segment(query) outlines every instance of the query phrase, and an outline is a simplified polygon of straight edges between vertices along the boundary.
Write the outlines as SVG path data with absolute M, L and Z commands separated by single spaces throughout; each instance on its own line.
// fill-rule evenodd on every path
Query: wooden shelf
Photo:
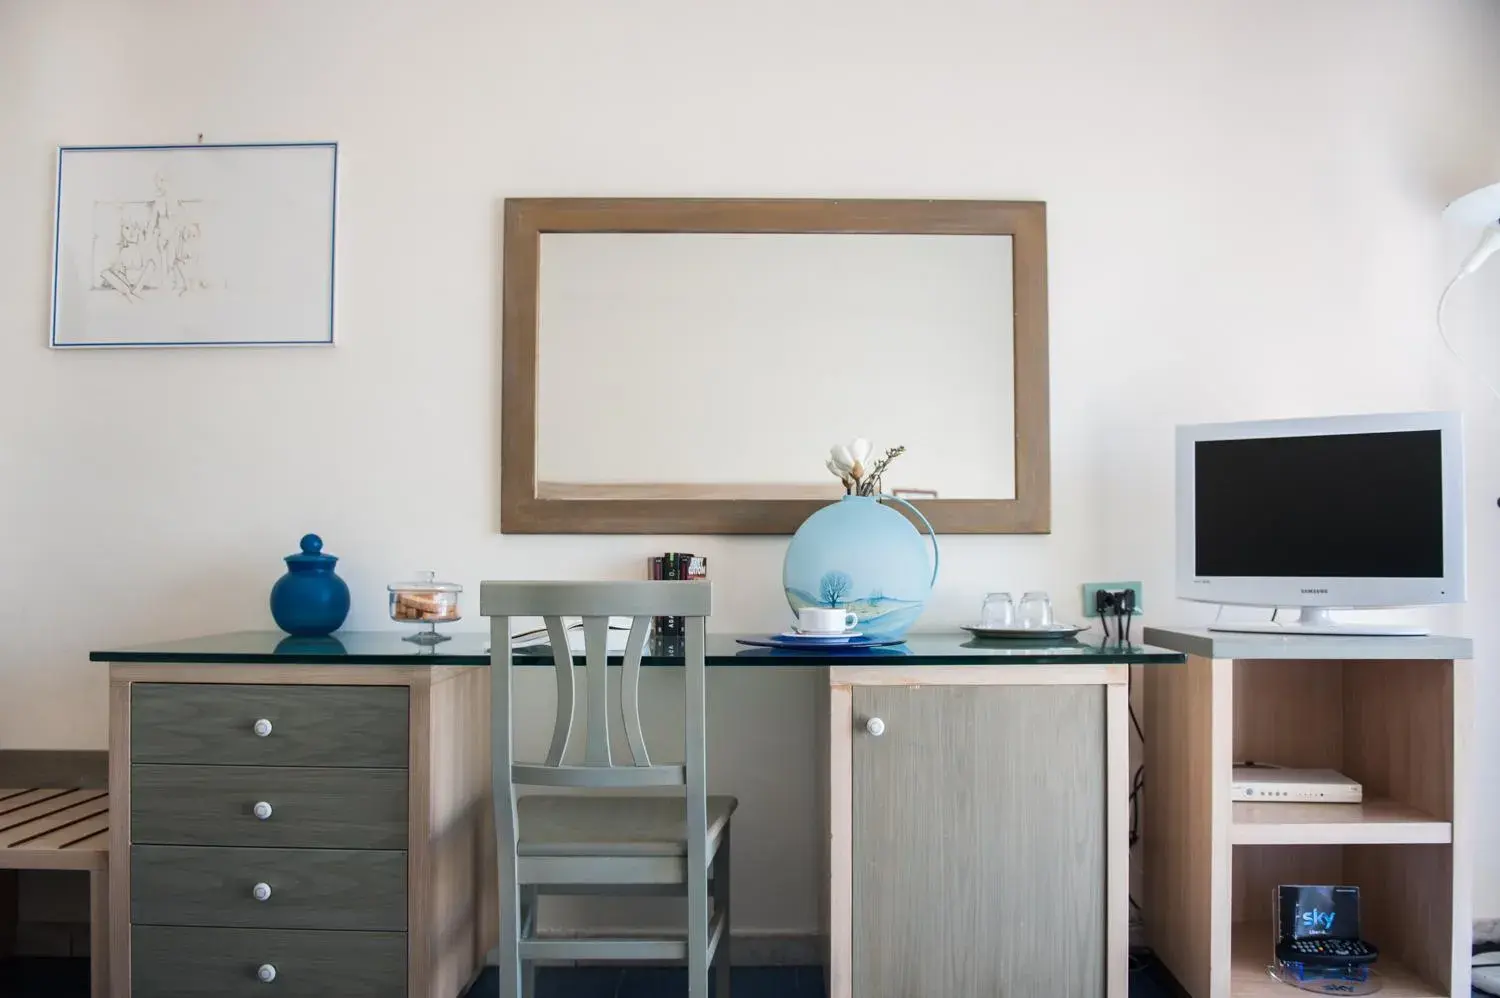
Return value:
M 1303 993 L 1271 978 L 1265 971 L 1270 961 L 1271 933 L 1269 923 L 1237 923 L 1233 926 L 1231 946 L 1230 998 L 1282 998 Z M 1382 984 L 1380 998 L 1448 998 L 1448 992 L 1436 989 L 1390 958 L 1382 955 L 1374 966 Z
M 1232 804 L 1231 843 L 1247 845 L 1338 844 L 1444 844 L 1452 842 L 1452 825 L 1414 807 L 1391 800 L 1376 799 L 1357 804 L 1262 802 L 1236 802 Z

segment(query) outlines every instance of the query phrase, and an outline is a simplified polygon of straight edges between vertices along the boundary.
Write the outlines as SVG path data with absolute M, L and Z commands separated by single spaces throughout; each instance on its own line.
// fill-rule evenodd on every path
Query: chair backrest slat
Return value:
M 650 626 L 650 618 L 638 615 L 632 621 L 623 662 L 620 700 L 623 725 L 625 729 L 633 762 L 638 767 L 647 767 L 651 765 L 644 738 L 639 709 L 639 689 L 642 657 L 645 638 Z
M 702 777 L 701 719 L 690 719 L 685 739 L 685 766 L 653 766 L 646 747 L 639 707 L 641 669 L 646 636 L 653 616 L 681 616 L 686 622 L 683 661 L 690 689 L 701 688 L 705 665 L 704 622 L 711 609 L 711 586 L 705 581 L 590 583 L 532 583 L 486 582 L 481 585 L 481 611 L 492 619 L 492 635 L 504 634 L 503 640 L 492 639 L 494 668 L 505 671 L 491 680 L 510 686 L 511 656 L 509 618 L 542 616 L 549 637 L 557 686 L 557 707 L 550 747 L 544 764 L 516 764 L 510 749 L 509 693 L 495 700 L 508 704 L 502 728 L 494 733 L 507 744 L 503 755 L 496 744 L 495 759 L 508 761 L 514 783 L 529 785 L 599 787 L 691 786 Z M 623 658 L 620 711 L 631 755 L 630 765 L 615 761 L 611 748 L 608 665 L 609 618 L 626 616 L 632 618 Z M 586 712 L 582 766 L 567 766 L 577 695 L 574 678 L 575 658 L 564 617 L 582 618 Z
M 613 765 L 609 729 L 607 646 L 609 617 L 592 615 L 583 617 L 587 671 L 586 680 L 588 712 L 585 751 L 585 764 L 589 766 L 608 767 Z
M 572 657 L 563 623 L 560 617 L 548 616 L 545 620 L 556 673 L 557 697 L 556 714 L 552 738 L 546 759 L 547 765 L 556 766 L 563 762 L 570 741 L 575 705 L 574 673 Z

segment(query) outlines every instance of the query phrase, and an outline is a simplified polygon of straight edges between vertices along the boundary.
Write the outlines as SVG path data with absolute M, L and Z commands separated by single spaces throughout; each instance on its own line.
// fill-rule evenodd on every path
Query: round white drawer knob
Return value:
M 885 731 L 886 726 L 884 721 L 878 717 L 871 717 L 866 721 L 865 728 L 868 733 L 872 736 L 881 736 Z
M 268 802 L 262 801 L 254 804 L 253 808 L 253 812 L 256 817 L 261 820 L 267 820 L 272 816 L 273 810 L 271 805 Z
M 252 889 L 252 894 L 255 900 L 264 902 L 271 897 L 272 893 L 271 887 L 267 883 L 261 882 L 254 885 Z
M 263 964 L 257 970 L 257 976 L 260 981 L 268 983 L 274 981 L 277 975 L 275 967 L 270 964 Z
M 261 718 L 255 721 L 253 725 L 254 734 L 260 737 L 266 737 L 270 735 L 273 729 L 272 724 L 268 719 Z

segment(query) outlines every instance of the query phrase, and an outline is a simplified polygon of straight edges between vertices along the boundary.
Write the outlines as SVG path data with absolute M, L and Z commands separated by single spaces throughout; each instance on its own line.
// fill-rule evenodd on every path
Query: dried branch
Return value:
M 905 446 L 897 446 L 887 450 L 885 454 L 876 462 L 860 485 L 858 494 L 866 496 L 873 495 L 875 490 L 878 486 L 884 472 L 893 460 L 905 452 Z

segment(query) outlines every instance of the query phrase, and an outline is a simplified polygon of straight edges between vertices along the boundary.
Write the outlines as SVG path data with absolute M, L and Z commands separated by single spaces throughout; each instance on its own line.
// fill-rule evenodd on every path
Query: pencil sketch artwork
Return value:
M 315 345 L 333 344 L 337 170 L 337 144 L 332 142 L 147 146 L 76 146 L 59 148 L 53 259 L 53 290 L 49 343 L 56 348 Z
M 205 230 L 213 232 L 213 203 L 201 198 L 180 196 L 165 168 L 155 172 L 153 190 L 138 200 L 93 202 L 93 282 L 89 290 L 116 295 L 135 304 L 152 297 L 181 296 L 221 290 L 227 285 L 224 276 L 213 271 L 211 255 L 205 256 Z

